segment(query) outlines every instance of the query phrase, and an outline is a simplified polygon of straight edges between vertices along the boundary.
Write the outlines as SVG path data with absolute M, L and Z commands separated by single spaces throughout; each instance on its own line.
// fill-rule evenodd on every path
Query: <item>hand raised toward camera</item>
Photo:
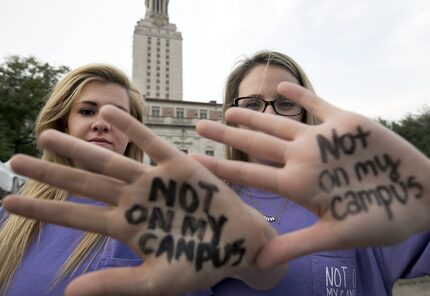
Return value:
M 295 84 L 285 82 L 278 85 L 278 92 L 298 104 L 322 120 L 322 125 L 311 126 L 284 117 L 255 112 L 239 108 L 231 108 L 224 114 L 227 121 L 247 128 L 236 128 L 208 121 L 200 121 L 197 128 L 200 135 L 227 144 L 256 157 L 278 164 L 278 166 L 215 159 L 204 156 L 193 156 L 219 177 L 233 183 L 253 186 L 276 192 L 295 201 L 320 217 L 319 222 L 308 228 L 277 237 L 262 250 L 257 261 L 260 267 L 268 267 L 314 251 L 392 244 L 405 239 L 414 233 L 430 229 L 430 197 L 428 181 L 430 174 L 430 161 L 414 147 L 383 126 L 363 116 L 337 108 L 324 101 L 311 92 Z
M 44 148 L 63 155 L 86 167 L 79 169 L 55 164 L 21 155 L 12 159 L 12 167 L 18 173 L 54 186 L 64 188 L 75 195 L 89 197 L 105 202 L 107 206 L 101 207 L 65 202 L 50 201 L 19 197 L 8 197 L 3 205 L 8 211 L 50 223 L 54 223 L 111 236 L 126 243 L 145 260 L 140 267 L 114 268 L 84 275 L 72 282 L 66 291 L 66 295 L 173 295 L 211 286 L 227 276 L 240 275 L 252 275 L 255 270 L 255 260 L 258 250 L 277 234 L 255 210 L 243 204 L 233 191 L 198 162 L 164 142 L 143 125 L 124 112 L 112 106 L 101 108 L 102 117 L 118 128 L 147 153 L 158 165 L 150 167 L 103 148 L 52 130 L 44 132 L 38 142 Z M 274 284 L 283 273 L 279 273 L 263 283 L 269 286 Z

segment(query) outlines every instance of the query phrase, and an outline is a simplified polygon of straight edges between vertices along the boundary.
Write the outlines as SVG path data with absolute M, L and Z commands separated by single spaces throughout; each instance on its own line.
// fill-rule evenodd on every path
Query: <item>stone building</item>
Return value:
M 215 121 L 220 121 L 222 116 L 222 105 L 212 101 L 205 103 L 188 101 L 147 98 L 146 100 L 148 107 L 147 125 L 160 137 L 173 144 L 179 149 L 186 153 L 200 153 L 223 158 L 224 156 L 224 145 L 220 144 L 199 136 L 195 131 L 196 123 L 201 119 L 207 119 Z
M 133 80 L 145 95 L 148 107 L 148 115 L 146 124 L 157 134 L 186 153 L 203 153 L 220 157 L 224 157 L 224 145 L 200 137 L 195 130 L 197 121 L 203 118 L 217 121 L 221 120 L 222 106 L 211 99 L 208 103 L 200 102 L 184 101 L 182 94 L 182 34 L 176 30 L 176 25 L 169 22 L 168 7 L 168 0 L 146 0 L 146 11 L 145 18 L 139 21 L 135 28 L 133 42 Z

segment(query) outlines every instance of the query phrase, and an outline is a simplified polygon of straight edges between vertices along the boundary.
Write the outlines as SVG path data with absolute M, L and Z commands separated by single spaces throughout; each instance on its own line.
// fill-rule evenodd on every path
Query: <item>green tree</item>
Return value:
M 40 61 L 33 57 L 8 56 L 0 66 L 0 160 L 4 161 L 10 158 L 13 154 L 22 153 L 33 155 L 37 154 L 35 143 L 34 130 L 34 121 L 49 92 L 63 74 L 69 70 L 67 66 L 61 66 L 55 67 Z
M 416 147 L 426 155 L 430 157 L 430 107 L 426 107 L 416 114 L 409 114 L 402 119 L 397 122 L 389 122 L 383 119 L 379 119 L 379 122 L 391 129 Z

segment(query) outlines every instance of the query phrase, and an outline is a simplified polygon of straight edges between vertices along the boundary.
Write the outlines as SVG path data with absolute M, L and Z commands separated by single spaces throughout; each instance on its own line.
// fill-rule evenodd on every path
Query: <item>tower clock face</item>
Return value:
M 154 23 L 156 26 L 160 26 L 159 27 L 164 25 L 165 22 L 163 18 L 161 17 L 157 17 L 154 19 Z

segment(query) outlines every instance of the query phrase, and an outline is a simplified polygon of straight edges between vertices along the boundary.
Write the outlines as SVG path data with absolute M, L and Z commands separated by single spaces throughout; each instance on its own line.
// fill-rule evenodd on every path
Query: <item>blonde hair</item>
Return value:
M 314 91 L 310 81 L 305 73 L 302 69 L 293 59 L 286 55 L 278 52 L 265 50 L 257 53 L 252 57 L 243 59 L 236 67 L 228 77 L 227 79 L 224 96 L 223 109 L 223 115 L 227 109 L 231 107 L 234 99 L 238 97 L 240 84 L 248 73 L 256 66 L 261 65 L 271 66 L 272 65 L 280 67 L 291 73 L 298 81 L 301 86 Z M 241 151 L 230 146 L 226 146 L 226 158 L 230 160 L 237 160 L 248 161 L 247 155 Z M 304 111 L 303 121 L 312 125 L 319 124 L 320 122 L 315 116 L 305 110 Z M 224 122 L 228 125 L 234 125 L 228 122 Z
M 70 72 L 55 86 L 37 118 L 35 128 L 37 137 L 45 129 L 54 129 L 65 132 L 67 120 L 74 101 L 78 97 L 85 86 L 90 82 L 115 83 L 125 88 L 129 97 L 130 107 L 130 115 L 142 122 L 145 116 L 144 99 L 138 89 L 127 77 L 123 72 L 113 66 L 101 64 L 91 64 L 76 69 Z M 13 277 L 21 262 L 27 249 L 41 231 L 43 226 L 42 222 L 10 214 L 4 222 L 0 231 L 0 257 L 2 261 L 0 268 L 0 294 L 6 294 Z M 77 270 L 97 246 L 92 260 L 106 241 L 106 237 L 102 235 L 93 233 L 84 233 L 81 240 L 63 266 L 54 283 L 55 284 Z M 30 179 L 23 187 L 20 193 L 25 197 L 64 201 L 69 196 L 66 191 Z M 72 161 L 63 156 L 43 149 L 41 158 L 47 161 L 72 166 Z M 131 141 L 123 154 L 139 162 L 143 162 L 143 151 Z

